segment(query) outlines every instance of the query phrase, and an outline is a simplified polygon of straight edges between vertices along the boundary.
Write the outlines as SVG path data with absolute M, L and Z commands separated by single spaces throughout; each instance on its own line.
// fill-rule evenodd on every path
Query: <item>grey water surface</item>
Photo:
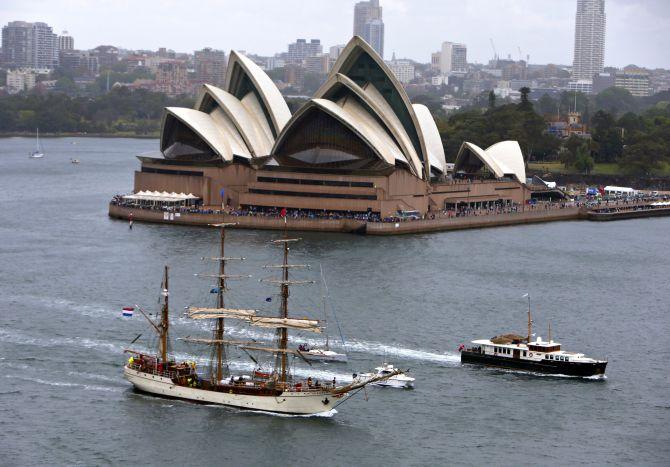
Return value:
M 171 266 L 172 338 L 208 334 L 206 326 L 183 319 L 185 305 L 212 305 L 211 283 L 192 275 L 213 268 L 199 258 L 216 254 L 218 232 L 208 229 L 136 223 L 131 231 L 126 222 L 107 218 L 107 203 L 114 194 L 131 191 L 137 154 L 157 148 L 155 140 L 84 138 L 44 138 L 45 159 L 28 159 L 32 138 L 0 138 L 0 465 L 122 464 L 137 465 L 544 465 L 607 464 L 668 465 L 670 408 L 669 218 L 643 219 L 607 223 L 571 222 L 383 238 L 306 232 L 292 250 L 292 261 L 313 265 L 295 277 L 319 280 L 319 265 L 323 266 L 333 308 L 348 347 L 350 364 L 295 365 L 295 374 L 347 381 L 353 372 L 368 370 L 386 360 L 409 370 L 417 380 L 414 391 L 371 389 L 359 394 L 328 417 L 282 417 L 157 398 L 135 393 L 121 375 L 124 348 L 141 332 L 136 348 L 152 346 L 151 330 L 141 316 L 122 318 L 121 307 L 137 304 L 155 312 L 163 264 Z M 550 320 L 554 337 L 566 348 L 609 359 L 606 380 L 552 377 L 460 365 L 458 344 L 504 332 L 526 330 L 526 292 L 531 293 L 536 333 L 544 338 Z M 241 230 L 228 232 L 227 254 L 247 257 L 247 261 L 229 266 L 234 273 L 254 275 L 249 280 L 232 283 L 228 304 L 272 310 L 277 307 L 276 290 L 257 280 L 272 274 L 261 266 L 280 261 L 279 251 L 268 243 L 277 233 Z M 298 315 L 322 319 L 322 286 L 292 290 L 291 309 Z M 208 351 L 173 339 L 173 349 L 179 359 L 202 359 Z M 231 370 L 250 371 L 254 363 L 231 350 Z M 329 340 L 342 348 L 334 316 L 328 312 Z M 232 323 L 232 333 L 260 339 L 268 336 Z M 292 343 L 319 342 L 314 336 L 296 336 Z

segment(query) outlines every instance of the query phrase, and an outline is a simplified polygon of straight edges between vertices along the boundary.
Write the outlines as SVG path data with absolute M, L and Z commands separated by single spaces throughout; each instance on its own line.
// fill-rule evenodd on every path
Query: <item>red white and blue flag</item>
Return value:
M 133 317 L 134 307 L 123 307 L 122 312 L 122 316 L 127 317 Z

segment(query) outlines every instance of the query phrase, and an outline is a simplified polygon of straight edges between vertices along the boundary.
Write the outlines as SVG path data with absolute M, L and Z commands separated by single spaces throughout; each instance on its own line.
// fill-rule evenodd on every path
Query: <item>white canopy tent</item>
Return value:
M 635 196 L 638 192 L 632 188 L 628 187 L 610 186 L 605 186 L 604 191 L 606 195 Z
M 195 204 L 195 202 L 201 198 L 191 193 L 186 194 L 184 193 L 149 191 L 140 191 L 134 194 L 125 195 L 122 197 L 124 201 L 140 205 L 150 204 L 155 205 L 186 206 Z

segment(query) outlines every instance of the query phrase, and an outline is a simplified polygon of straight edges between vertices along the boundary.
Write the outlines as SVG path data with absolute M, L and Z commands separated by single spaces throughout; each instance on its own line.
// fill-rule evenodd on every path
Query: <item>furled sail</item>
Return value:
M 256 315 L 256 310 L 223 308 L 210 308 L 190 307 L 188 310 L 188 317 L 194 319 L 206 319 L 227 318 L 247 320 Z
M 319 325 L 319 321 L 315 320 L 291 318 L 266 317 L 256 316 L 251 316 L 249 319 L 250 323 L 255 326 L 269 328 L 289 328 L 310 331 L 310 332 L 321 333 L 322 329 Z

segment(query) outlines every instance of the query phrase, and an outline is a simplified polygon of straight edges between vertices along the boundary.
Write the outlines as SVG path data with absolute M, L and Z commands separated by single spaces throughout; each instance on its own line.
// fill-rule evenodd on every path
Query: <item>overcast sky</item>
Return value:
M 354 0 L 0 0 L 0 21 L 3 25 L 12 20 L 43 21 L 51 25 L 57 33 L 67 29 L 75 39 L 75 48 L 88 49 L 105 43 L 131 49 L 155 49 L 162 46 L 181 52 L 190 52 L 207 46 L 227 50 L 232 48 L 268 56 L 286 50 L 287 44 L 298 38 L 320 38 L 326 52 L 329 46 L 346 42 L 352 35 Z M 467 44 L 469 61 L 484 63 L 494 55 L 488 38 L 493 40 L 500 56 L 518 59 L 520 47 L 523 57 L 529 54 L 531 63 L 572 64 L 576 0 L 381 0 L 385 25 L 385 59 L 392 54 L 428 63 L 431 52 L 438 50 L 443 40 Z M 605 65 L 621 67 L 630 64 L 642 66 L 670 68 L 670 0 L 606 0 L 607 27 Z

